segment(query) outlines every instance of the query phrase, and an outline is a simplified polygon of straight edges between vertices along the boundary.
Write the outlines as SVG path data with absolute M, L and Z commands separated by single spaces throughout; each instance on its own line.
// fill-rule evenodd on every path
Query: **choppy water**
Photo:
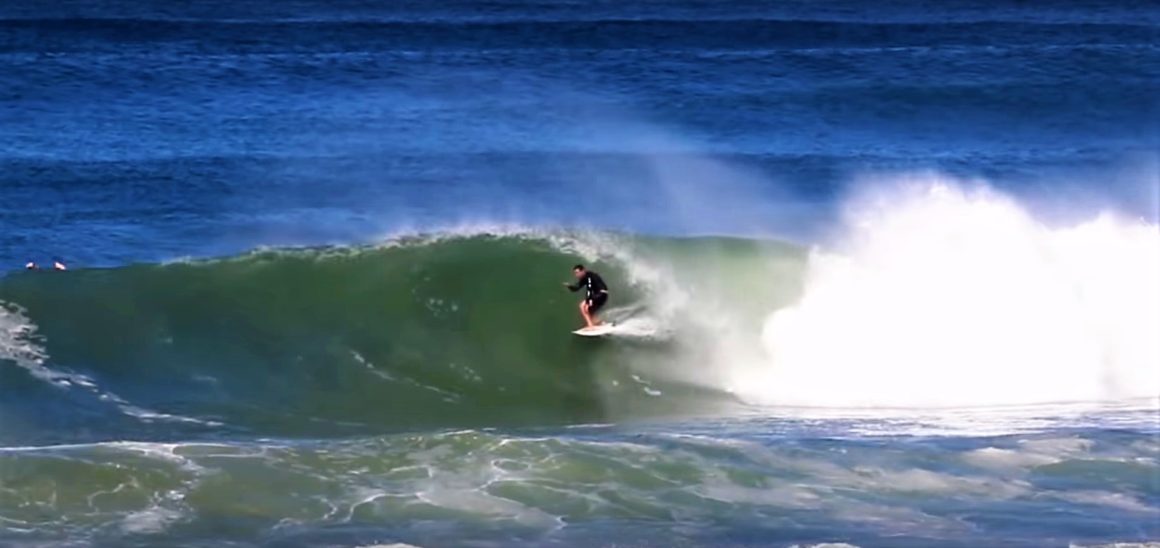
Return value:
M 842 543 L 859 546 L 1089 546 L 1160 541 L 1160 183 L 1157 129 L 1160 11 L 1144 4 L 890 3 L 525 2 L 379 3 L 362 1 L 171 5 L 115 0 L 44 5 L 0 1 L 0 261 L 10 269 L 0 288 L 0 544 L 37 546 L 462 546 L 782 546 Z M 622 337 L 592 340 L 573 337 L 576 297 L 559 288 L 575 262 L 587 262 L 609 280 Z M 25 272 L 22 264 L 68 262 L 69 272 Z

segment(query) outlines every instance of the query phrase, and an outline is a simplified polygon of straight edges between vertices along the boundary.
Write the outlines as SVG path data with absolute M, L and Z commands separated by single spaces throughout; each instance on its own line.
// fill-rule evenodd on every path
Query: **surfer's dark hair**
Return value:
M 576 264 L 573 268 L 574 271 L 581 271 L 585 270 L 585 266 L 582 264 Z

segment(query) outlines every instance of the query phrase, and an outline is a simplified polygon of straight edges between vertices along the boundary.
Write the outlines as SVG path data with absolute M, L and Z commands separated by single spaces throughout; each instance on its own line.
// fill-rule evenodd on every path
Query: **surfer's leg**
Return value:
M 586 323 L 586 327 L 592 327 L 596 325 L 594 322 L 593 318 L 589 311 L 589 302 L 586 300 L 580 302 L 580 312 Z
M 604 323 L 597 317 L 600 310 L 608 300 L 607 294 L 599 294 L 592 299 L 586 301 L 588 314 L 592 320 L 592 325 L 600 325 Z

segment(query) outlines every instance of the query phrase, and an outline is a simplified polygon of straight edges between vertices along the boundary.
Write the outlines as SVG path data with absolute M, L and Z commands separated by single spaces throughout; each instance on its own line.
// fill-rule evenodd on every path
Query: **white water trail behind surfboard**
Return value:
M 586 328 L 574 331 L 577 335 L 593 337 L 620 337 L 650 339 L 661 339 L 668 338 L 668 331 L 656 319 L 640 315 L 645 309 L 638 305 L 610 309 L 604 315 L 604 320 L 609 323 L 590 329 Z

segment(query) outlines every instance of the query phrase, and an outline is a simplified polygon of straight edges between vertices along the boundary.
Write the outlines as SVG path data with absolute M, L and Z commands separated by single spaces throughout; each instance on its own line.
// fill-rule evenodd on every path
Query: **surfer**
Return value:
M 52 265 L 53 270 L 60 271 L 64 271 L 68 269 L 65 264 L 61 261 L 55 258 Z M 40 270 L 40 266 L 36 263 L 31 261 L 25 265 L 25 269 L 31 271 Z
M 587 270 L 583 264 L 576 264 L 573 269 L 573 273 L 578 282 L 574 284 L 565 284 L 570 291 L 575 292 L 583 287 L 586 291 L 585 299 L 580 303 L 579 308 L 588 328 L 594 327 L 601 323 L 596 317 L 597 312 L 606 304 L 609 294 L 607 285 L 597 273 Z

